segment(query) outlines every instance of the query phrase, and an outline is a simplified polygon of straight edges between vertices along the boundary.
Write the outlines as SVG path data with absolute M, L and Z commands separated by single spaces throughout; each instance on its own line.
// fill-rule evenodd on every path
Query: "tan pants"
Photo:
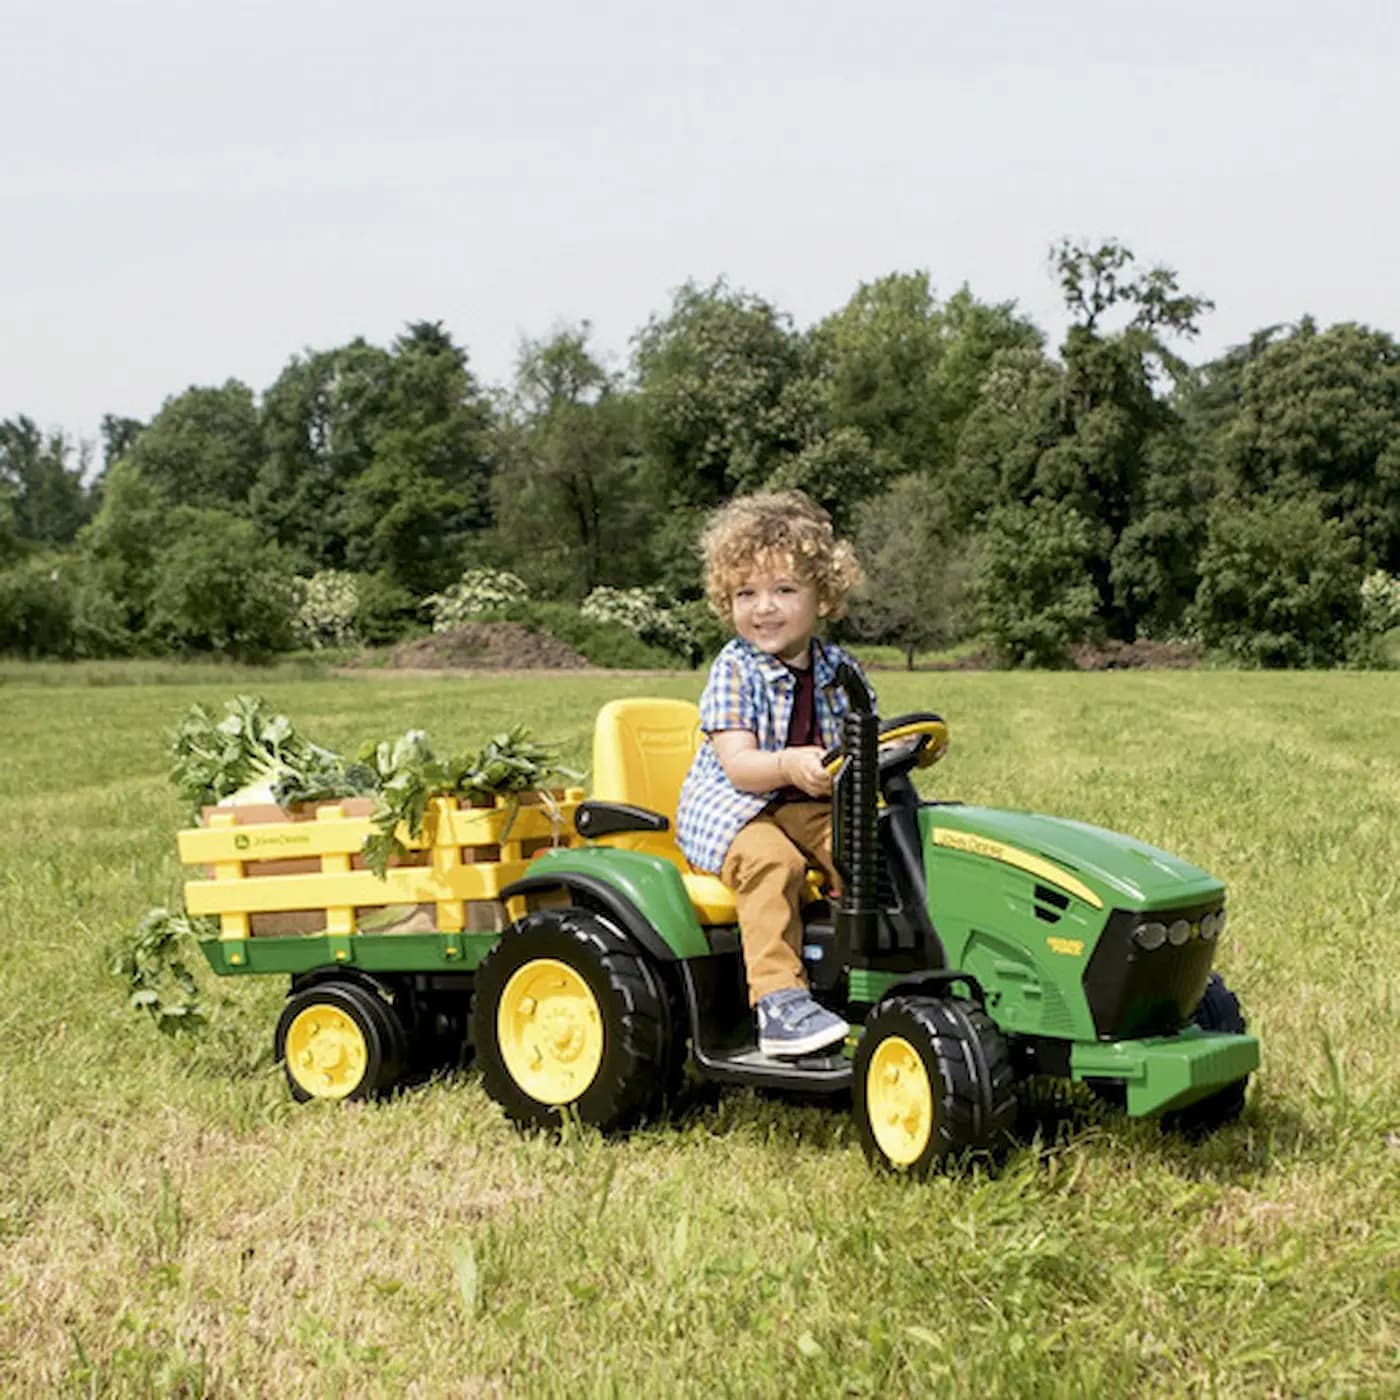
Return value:
M 788 802 L 763 813 L 745 825 L 735 837 L 723 862 L 719 877 L 734 892 L 749 989 L 750 1004 L 775 991 L 808 985 L 800 956 L 801 941 L 800 896 L 809 866 L 819 866 L 831 891 L 839 885 L 832 858 L 832 807 L 828 801 Z

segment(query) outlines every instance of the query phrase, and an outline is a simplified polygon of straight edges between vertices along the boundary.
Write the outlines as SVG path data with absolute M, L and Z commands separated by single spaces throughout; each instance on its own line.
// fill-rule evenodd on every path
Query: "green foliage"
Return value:
M 33 555 L 0 570 L 0 654 L 30 658 L 71 656 L 74 652 L 74 593 L 66 560 L 50 555 Z
M 234 378 L 219 387 L 193 387 L 167 400 L 155 418 L 131 443 L 125 458 L 167 505 L 186 503 L 196 506 L 242 509 L 262 460 L 262 428 L 252 389 Z
M 651 319 L 635 338 L 635 363 L 645 451 L 664 482 L 667 501 L 711 507 L 732 494 L 762 487 L 783 458 L 799 450 L 810 439 L 815 423 L 815 400 L 804 382 L 802 344 L 788 317 L 761 297 L 733 289 L 722 279 L 705 289 L 688 282 L 676 292 L 668 315 Z
M 70 544 L 91 513 L 91 503 L 83 478 L 88 453 L 80 448 L 73 463 L 74 448 L 62 432 L 43 433 L 31 419 L 22 415 L 0 422 L 0 499 L 5 500 L 6 521 L 0 531 L 0 544 L 10 531 L 19 543 L 50 548 Z
M 529 588 L 519 576 L 507 570 L 484 568 L 473 568 L 465 571 L 457 581 L 442 593 L 430 595 L 423 604 L 431 613 L 433 632 L 442 633 L 490 613 L 499 613 L 529 598 Z
M 419 605 L 413 594 L 383 574 L 359 573 L 354 575 L 357 597 L 357 608 L 354 621 L 356 633 L 367 645 L 381 645 L 399 640 L 416 629 Z
M 296 580 L 299 596 L 295 625 L 298 640 L 314 649 L 353 647 L 359 644 L 361 639 L 356 625 L 360 610 L 360 597 L 355 575 L 343 570 L 322 570 L 308 578 Z
M 990 514 L 974 588 L 981 625 L 988 639 L 1012 665 L 1057 666 L 1065 664 L 1068 646 L 1089 636 L 1096 621 L 1096 596 L 1086 572 L 1093 553 L 1093 532 L 1076 510 L 1060 501 L 1040 500 L 1032 504 L 1003 507 Z
M 513 388 L 494 440 L 497 471 L 491 488 L 496 523 L 488 546 L 492 559 L 520 572 L 536 596 L 577 599 L 601 585 L 631 580 L 653 568 L 649 543 L 659 510 L 655 481 L 639 467 L 637 401 L 609 371 L 589 351 L 590 326 L 585 322 L 522 347 Z
M 222 510 L 182 506 L 167 513 L 170 543 L 158 554 L 146 625 L 148 635 L 166 649 L 182 653 L 210 653 L 235 659 L 258 659 L 288 648 L 293 644 L 297 602 L 293 576 L 281 549 L 265 541 L 253 523 Z
M 279 713 L 261 696 L 239 695 L 226 703 L 223 714 L 216 719 L 203 705 L 193 704 L 180 721 L 169 742 L 169 780 L 197 817 L 202 808 L 239 795 L 245 800 L 286 803 L 368 793 L 375 789 L 375 774 L 362 764 L 347 764 L 341 756 L 305 738 L 286 715 Z
M 1344 660 L 1351 635 L 1360 621 L 1362 573 L 1356 544 L 1339 521 L 1328 518 L 1317 499 L 1265 499 L 1251 506 L 1228 501 L 1212 514 L 1208 540 L 1200 563 L 1201 581 L 1193 611 L 1194 624 L 1204 642 L 1245 664 L 1269 667 L 1330 666 Z
M 435 754 L 424 730 L 410 730 L 395 739 L 365 745 L 360 757 L 372 765 L 377 781 L 378 797 L 372 819 L 376 828 L 363 845 L 367 867 L 383 877 L 392 858 L 407 851 L 396 833 L 402 825 L 416 839 L 421 833 L 429 799 L 440 795 L 457 796 L 469 802 L 544 790 L 558 779 L 579 776 L 558 767 L 554 748 L 537 743 L 526 726 L 518 725 L 490 737 L 479 751 L 466 751 L 441 759 Z
M 699 658 L 700 644 L 685 615 L 667 602 L 659 590 L 635 588 L 623 590 L 599 587 L 589 594 L 580 608 L 581 615 L 590 622 L 615 622 L 646 644 L 660 648 L 694 665 Z
M 110 971 L 125 982 L 130 1006 L 148 1015 L 163 1034 L 197 1031 L 206 1024 L 207 1016 L 199 987 L 186 958 L 198 955 L 197 942 L 218 935 L 217 920 L 190 917 L 159 907 L 147 911 L 130 937 L 111 954 Z
M 1347 322 L 1320 331 L 1306 319 L 1288 335 L 1271 341 L 1237 364 L 1229 376 L 1238 404 L 1220 432 L 1220 453 L 1227 478 L 1240 494 L 1316 495 L 1328 516 L 1339 519 L 1360 541 L 1367 562 L 1393 572 L 1400 571 L 1400 344 L 1389 334 Z
M 882 495 L 864 503 L 859 510 L 855 544 L 867 578 L 851 609 L 851 623 L 859 635 L 871 641 L 893 643 L 902 651 L 911 670 L 915 652 L 948 644 L 964 633 L 966 620 L 966 593 L 973 567 L 970 548 L 955 539 L 949 524 L 944 497 L 935 485 L 920 476 L 901 477 Z

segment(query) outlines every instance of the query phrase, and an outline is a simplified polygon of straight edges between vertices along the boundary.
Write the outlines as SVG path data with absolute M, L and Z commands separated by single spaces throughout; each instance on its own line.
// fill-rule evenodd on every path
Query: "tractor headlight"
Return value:
M 1217 937 L 1223 918 L 1223 911 L 1213 911 L 1204 915 L 1200 921 L 1200 937 L 1206 941 L 1212 941 Z
M 1166 925 L 1160 922 L 1154 921 L 1140 924 L 1134 930 L 1133 936 L 1136 943 L 1145 950 L 1150 951 L 1160 948 L 1167 939 L 1168 931 Z
M 1186 919 L 1177 919 L 1167 929 L 1167 938 L 1173 946 L 1181 946 L 1190 940 L 1191 932 L 1191 925 Z

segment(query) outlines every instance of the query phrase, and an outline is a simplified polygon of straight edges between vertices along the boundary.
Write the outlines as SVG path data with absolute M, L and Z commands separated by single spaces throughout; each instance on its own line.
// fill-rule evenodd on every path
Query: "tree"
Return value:
M 262 419 L 265 454 L 250 494 L 251 516 L 289 552 L 302 572 L 344 567 L 350 553 L 347 497 L 351 484 L 369 470 L 386 409 L 392 366 L 391 354 L 358 338 L 343 347 L 293 357 L 263 397 Z
M 128 452 L 145 426 L 136 419 L 108 413 L 103 415 L 100 426 L 103 451 L 103 470 L 108 469 Z
M 250 521 L 216 508 L 179 506 L 170 513 L 170 539 L 157 558 L 147 629 L 149 636 L 164 647 L 180 653 L 206 653 L 238 660 L 257 660 L 293 645 L 297 601 L 291 571 L 279 548 L 265 541 Z
M 1093 530 L 1072 506 L 1060 501 L 1041 500 L 1031 505 L 1017 504 L 996 508 L 989 517 L 975 589 L 981 624 L 989 640 L 1014 665 L 1063 666 L 1070 645 L 1087 637 L 1095 625 L 1097 596 L 1088 572 L 1093 555 Z
M 1201 581 L 1192 614 L 1203 641 L 1246 663 L 1267 667 L 1329 666 L 1344 660 L 1351 636 L 1360 622 L 1363 570 L 1358 547 L 1341 522 L 1327 517 L 1323 501 L 1317 497 L 1267 498 L 1249 506 L 1227 501 L 1214 511 L 1200 567 Z
M 867 579 L 852 608 L 852 623 L 859 634 L 871 640 L 899 645 L 912 671 L 916 651 L 948 644 L 959 636 L 965 621 L 966 592 L 972 568 L 969 549 L 959 543 L 950 528 L 943 494 L 926 478 L 911 474 L 897 480 L 881 495 L 863 503 L 857 511 L 856 545 Z
M 395 340 L 382 411 L 375 426 L 370 464 L 347 484 L 345 497 L 348 566 L 377 573 L 419 595 L 444 586 L 459 573 L 467 541 L 490 521 L 490 463 L 487 448 L 491 409 L 467 366 L 467 358 L 437 323 L 416 322 Z
M 167 400 L 155 418 L 130 444 L 126 457 L 166 501 L 243 510 L 262 458 L 262 446 L 259 416 L 251 388 L 232 378 L 220 387 L 193 387 Z
M 538 596 L 581 599 L 600 586 L 632 582 L 651 573 L 648 541 L 659 512 L 638 469 L 636 405 L 587 348 L 592 328 L 584 322 L 522 346 L 512 395 L 497 438 L 498 469 L 493 485 L 496 522 L 493 545 L 498 561 L 520 573 Z
M 1219 450 L 1227 484 L 1237 495 L 1316 496 L 1325 514 L 1340 520 L 1359 540 L 1368 562 L 1393 572 L 1400 568 L 1400 343 L 1386 333 L 1346 322 L 1321 331 L 1306 317 L 1290 334 L 1269 342 L 1237 368 L 1237 410 L 1219 433 Z
M 711 507 L 734 493 L 753 490 L 763 485 L 783 458 L 799 450 L 813 435 L 816 408 L 804 376 L 802 344 L 787 315 L 760 297 L 731 289 L 722 279 L 706 289 L 689 282 L 677 291 L 668 315 L 651 319 L 635 338 L 634 362 L 645 451 L 669 498 L 677 505 Z
M 0 493 L 8 502 L 10 526 L 21 545 L 60 546 L 69 545 L 90 514 L 90 503 L 83 479 L 86 462 L 80 451 L 75 462 L 73 447 L 61 431 L 44 434 L 29 417 L 22 415 L 0 422 Z
M 959 446 L 955 484 L 965 518 L 968 499 L 983 494 L 982 510 L 995 501 L 1057 502 L 1071 508 L 1091 534 L 1085 563 L 1097 598 L 1096 611 L 1112 635 L 1131 639 L 1143 625 L 1179 615 L 1190 589 L 1181 576 L 1182 542 L 1198 538 L 1203 525 L 1192 490 L 1183 489 L 1179 468 L 1187 446 L 1184 420 L 1158 391 L 1160 381 L 1184 377 L 1187 368 L 1168 346 L 1167 336 L 1191 336 L 1210 301 L 1179 290 L 1174 272 L 1160 267 L 1140 276 L 1129 276 L 1134 254 L 1112 240 L 1090 249 L 1065 242 L 1052 248 L 1052 259 L 1074 321 L 1062 346 L 1060 371 L 1026 362 L 1024 352 L 995 361 L 982 402 L 970 417 Z M 1006 374 L 1012 367 L 1025 395 L 1003 423 L 997 421 L 997 405 L 1007 405 Z M 1159 486 L 1151 483 L 1159 467 L 1170 474 Z
M 106 473 L 101 505 L 92 521 L 78 536 L 75 552 L 95 594 L 108 600 L 105 626 L 110 636 L 105 650 L 119 649 L 117 638 L 124 633 L 135 647 L 144 641 L 151 599 L 156 586 L 158 557 L 171 537 L 171 506 L 129 457 L 119 459 Z
M 1013 303 L 990 305 L 978 302 L 965 285 L 943 306 L 937 301 L 927 271 L 891 275 L 860 286 L 846 306 L 820 323 L 811 334 L 810 360 L 820 388 L 823 418 L 830 429 L 856 429 L 868 440 L 884 480 L 911 470 L 939 476 L 951 462 L 955 443 L 995 357 L 1002 350 L 1040 347 L 1041 332 L 1016 314 Z

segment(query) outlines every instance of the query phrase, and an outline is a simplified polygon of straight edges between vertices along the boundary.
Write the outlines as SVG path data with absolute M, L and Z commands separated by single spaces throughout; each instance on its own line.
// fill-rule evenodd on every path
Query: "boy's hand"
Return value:
M 779 756 L 780 768 L 787 782 L 813 797 L 824 797 L 832 791 L 832 777 L 822 762 L 823 751 L 816 747 L 794 747 L 781 750 Z

